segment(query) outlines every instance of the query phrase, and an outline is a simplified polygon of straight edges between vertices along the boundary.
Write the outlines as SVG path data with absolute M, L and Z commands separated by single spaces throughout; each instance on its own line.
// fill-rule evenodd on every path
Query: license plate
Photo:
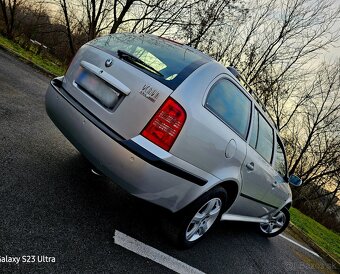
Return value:
M 82 68 L 75 81 L 78 86 L 102 105 L 107 108 L 112 109 L 117 104 L 120 94 L 116 91 L 104 81 L 92 73 Z

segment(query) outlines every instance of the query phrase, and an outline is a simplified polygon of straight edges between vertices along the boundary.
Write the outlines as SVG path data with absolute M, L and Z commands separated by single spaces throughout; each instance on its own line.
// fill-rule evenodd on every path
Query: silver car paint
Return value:
M 88 158 L 96 167 L 130 193 L 134 195 L 169 209 L 174 212 L 182 208 L 201 194 L 201 188 L 194 184 L 174 175 L 168 173 L 147 163 L 123 147 L 103 132 L 80 113 L 59 93 L 57 88 L 50 85 L 46 94 L 46 109 L 51 119 L 76 148 Z M 211 175 L 206 178 L 213 182 L 216 181 Z
M 227 74 L 221 74 L 224 68 L 217 63 L 212 62 L 203 66 L 193 73 L 193 77 L 183 83 L 171 96 L 180 103 L 187 111 L 187 121 L 180 135 L 171 150 L 171 153 L 184 160 L 191 163 L 199 168 L 204 170 L 223 180 L 230 180 L 235 181 L 240 185 L 241 180 L 240 175 L 240 167 L 244 160 L 246 153 L 246 143 L 240 140 L 239 136 L 211 113 L 202 105 L 202 99 L 215 81 L 223 77 L 227 77 Z M 237 149 L 233 157 L 229 159 L 225 157 L 225 152 L 227 144 L 232 139 L 236 141 Z M 216 73 L 221 75 L 216 78 Z M 207 75 L 206 71 L 212 72 Z M 201 79 L 197 82 L 195 79 Z
M 200 186 L 150 165 L 118 144 L 73 108 L 53 86 L 49 86 L 46 97 L 46 109 L 51 118 L 69 140 L 100 170 L 129 192 L 134 195 L 169 209 L 175 212 L 186 206 L 208 190 L 222 182 L 235 182 L 238 186 L 238 192 L 237 199 L 228 211 L 229 214 L 260 217 L 276 211 L 291 202 L 291 192 L 287 183 L 280 183 L 273 189 L 267 188 L 259 198 L 271 202 L 276 208 L 246 198 L 239 195 L 243 187 L 251 192 L 257 190 L 251 179 L 243 182 L 247 186 L 242 186 L 241 168 L 250 148 L 245 141 L 204 107 L 204 99 L 212 85 L 219 79 L 225 77 L 232 80 L 242 89 L 235 79 L 226 68 L 216 62 L 210 62 L 202 66 L 192 73 L 174 92 L 139 70 L 113 57 L 113 67 L 105 68 L 105 61 L 113 56 L 89 46 L 83 46 L 72 63 L 63 81 L 63 87 L 78 101 L 124 138 L 132 140 L 160 158 L 208 181 L 206 185 Z M 114 112 L 104 109 L 94 100 L 79 90 L 73 80 L 82 60 L 87 61 L 112 74 L 132 91 Z M 164 101 L 170 95 L 181 104 L 187 112 L 187 120 L 178 138 L 168 153 L 138 134 Z M 145 83 L 160 91 L 159 100 L 153 103 L 138 93 Z M 231 157 L 227 158 L 226 153 L 227 145 L 232 139 L 236 145 L 236 149 Z M 272 166 L 267 166 L 268 170 L 273 170 Z M 251 95 L 244 91 L 250 99 Z
M 173 91 L 141 71 L 111 55 L 92 46 L 84 45 L 78 52 L 72 62 L 63 80 L 63 86 L 74 98 L 98 117 L 106 124 L 123 137 L 129 139 L 139 134 L 156 111 Z M 96 66 L 101 70 L 109 74 L 122 84 L 126 86 L 131 92 L 124 99 L 116 110 L 112 111 L 105 109 L 95 100 L 90 96 L 80 90 L 74 80 L 81 66 L 81 61 L 85 61 Z M 148 85 L 159 92 L 159 98 L 153 103 L 139 93 L 143 88 L 144 85 Z M 106 68 L 105 63 L 107 59 L 113 59 L 113 65 Z

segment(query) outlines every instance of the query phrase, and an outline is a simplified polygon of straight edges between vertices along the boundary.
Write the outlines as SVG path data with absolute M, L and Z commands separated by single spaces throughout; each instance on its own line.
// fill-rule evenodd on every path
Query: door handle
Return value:
M 251 162 L 247 164 L 246 165 L 247 169 L 251 171 L 255 170 L 254 169 L 254 164 L 255 163 Z

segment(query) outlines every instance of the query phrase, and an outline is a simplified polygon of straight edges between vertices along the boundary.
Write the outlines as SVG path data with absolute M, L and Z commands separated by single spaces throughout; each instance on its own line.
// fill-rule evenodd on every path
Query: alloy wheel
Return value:
M 185 236 L 187 241 L 191 242 L 195 241 L 204 235 L 210 228 L 215 222 L 220 212 L 222 207 L 222 203 L 221 199 L 217 198 L 213 198 L 204 204 L 196 213 L 190 222 L 186 230 Z
M 286 222 L 286 216 L 281 210 L 276 216 L 271 218 L 268 223 L 261 223 L 260 226 L 261 231 L 266 234 L 273 234 L 277 232 L 283 228 L 285 226 Z

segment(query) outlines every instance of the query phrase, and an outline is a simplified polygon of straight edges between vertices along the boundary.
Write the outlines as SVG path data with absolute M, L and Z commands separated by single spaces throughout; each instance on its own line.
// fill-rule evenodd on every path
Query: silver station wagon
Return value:
M 298 186 L 302 181 L 294 175 L 288 177 L 286 158 L 283 144 L 273 123 L 261 106 L 241 84 L 235 69 L 228 69 L 208 56 L 190 47 L 156 36 L 141 34 L 115 34 L 89 41 L 78 51 L 64 77 L 59 77 L 52 80 L 46 95 L 46 108 L 48 115 L 65 136 L 93 165 L 96 169 L 133 195 L 170 210 L 176 217 L 176 228 L 173 233 L 176 242 L 185 247 L 189 247 L 203 238 L 211 227 L 220 220 L 257 222 L 260 233 L 270 237 L 280 234 L 289 224 L 289 211 L 292 201 L 292 194 L 288 183 Z

